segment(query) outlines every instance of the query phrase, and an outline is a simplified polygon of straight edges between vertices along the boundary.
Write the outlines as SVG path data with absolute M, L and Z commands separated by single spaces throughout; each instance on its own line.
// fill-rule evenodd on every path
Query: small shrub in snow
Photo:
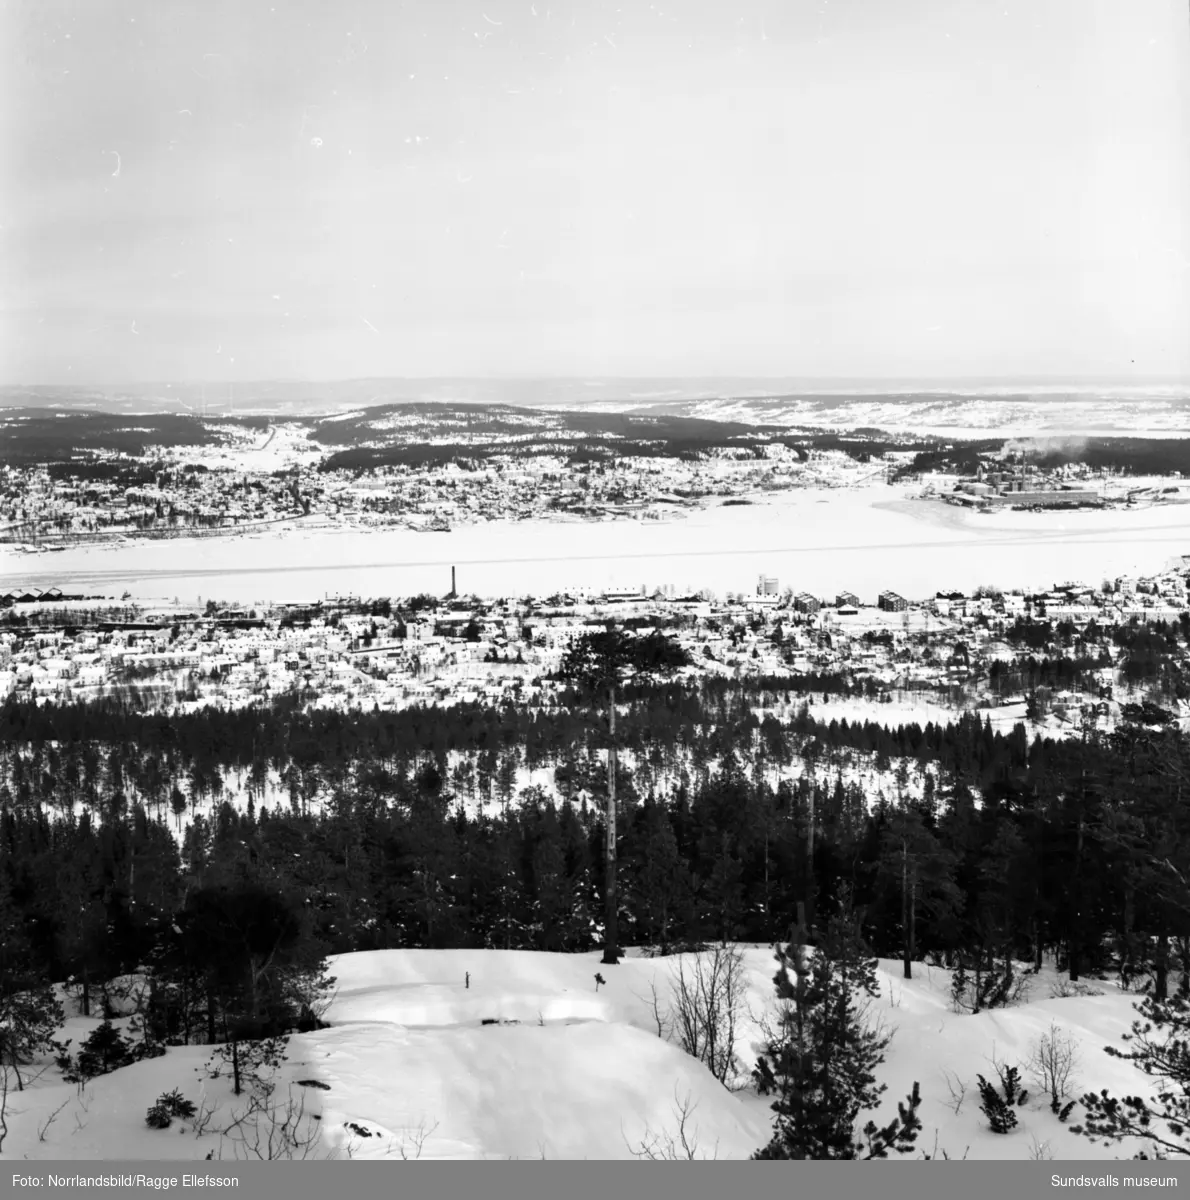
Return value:
M 174 1089 L 170 1092 L 164 1093 L 158 1098 L 156 1107 L 161 1107 L 172 1116 L 184 1119 L 192 1119 L 196 1113 L 196 1108 L 192 1101 L 186 1100 L 178 1089 Z
M 965 1161 L 968 1157 L 970 1146 L 965 1147 L 962 1155 L 957 1159 L 944 1147 L 940 1147 L 938 1143 L 939 1134 L 936 1128 L 932 1151 L 928 1153 L 922 1152 L 917 1158 L 926 1161 L 938 1160 L 949 1161 Z
M 168 1128 L 172 1122 L 171 1113 L 159 1101 L 148 1109 L 146 1115 L 146 1123 L 150 1128 L 159 1130 Z
M 1102 990 L 1081 982 L 1073 982 L 1068 979 L 1060 979 L 1051 986 L 1050 998 L 1096 997 L 1105 994 Z
M 1032 993 L 1033 979 L 1029 973 L 1015 973 L 1006 1003 L 1010 1005 L 1020 1005 L 1028 1002 Z
M 164 1046 L 151 1042 L 130 1043 L 110 1021 L 105 1021 L 88 1035 L 81 1045 L 76 1056 L 71 1056 L 67 1049 L 68 1043 L 62 1046 L 56 1060 L 66 1081 L 81 1084 L 88 1080 L 111 1072 L 139 1061 L 164 1055 Z
M 707 943 L 695 940 L 679 940 L 669 944 L 657 946 L 648 946 L 643 948 L 642 956 L 647 958 L 668 957 L 680 955 L 697 954 L 704 952 L 710 948 Z
M 1053 1159 L 1053 1153 L 1049 1141 L 1039 1142 L 1035 1134 L 1033 1136 L 1031 1142 L 1029 1154 L 1030 1159 L 1037 1161 L 1047 1161 Z
M 718 1158 L 718 1141 L 709 1152 L 700 1148 L 698 1129 L 690 1124 L 698 1102 L 693 1102 L 689 1091 L 684 1098 L 679 1098 L 675 1084 L 675 1103 L 673 1111 L 676 1124 L 676 1132 L 667 1131 L 657 1134 L 647 1124 L 641 1142 L 635 1146 L 624 1138 L 631 1153 L 637 1159 L 649 1161 L 692 1161 Z
M 982 1075 L 977 1075 L 981 1109 L 987 1119 L 992 1132 L 999 1134 L 1007 1134 L 1017 1126 L 1017 1118 L 1011 1103 Z
M 976 1014 L 989 1009 L 1020 1003 L 1027 999 L 1030 986 L 1029 977 L 1016 973 L 1011 959 L 982 961 L 981 954 L 973 965 L 960 958 L 952 974 L 951 999 L 953 1011 Z
M 385 1156 L 391 1159 L 399 1156 L 402 1160 L 411 1161 L 420 1159 L 426 1144 L 438 1127 L 438 1121 L 428 1125 L 423 1118 L 416 1127 L 412 1126 L 404 1127 L 395 1136 L 390 1138 L 385 1149 Z M 379 1133 L 373 1132 L 371 1136 L 380 1137 Z
M 230 1070 L 233 1080 L 233 1088 L 236 1095 L 240 1095 L 245 1086 L 253 1088 L 274 1072 L 287 1057 L 288 1035 L 279 1035 L 271 1038 L 247 1040 L 234 1040 L 216 1047 L 205 1067 L 208 1078 L 218 1079 Z
M 999 1077 L 1003 1094 L 1006 1102 L 1010 1105 L 1023 1106 L 1027 1099 L 1028 1093 L 1020 1085 L 1020 1071 L 1015 1065 L 1005 1065 L 997 1062 L 995 1066 Z

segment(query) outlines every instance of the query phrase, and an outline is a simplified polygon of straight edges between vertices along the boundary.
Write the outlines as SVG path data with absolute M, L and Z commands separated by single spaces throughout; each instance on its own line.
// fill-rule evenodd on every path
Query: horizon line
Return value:
M 906 385 L 936 388 L 972 386 L 1134 386 L 1157 385 L 1190 387 L 1190 375 L 1162 374 L 1128 376 L 1039 374 L 1031 375 L 885 375 L 707 374 L 490 374 L 367 375 L 330 377 L 298 377 L 284 376 L 130 379 L 107 381 L 62 379 L 50 381 L 0 383 L 0 392 L 54 388 L 94 389 L 279 384 L 302 386 L 330 386 L 359 383 L 472 383 L 526 384 L 581 383 L 591 386 L 605 384 L 655 382 L 712 384 L 717 383 L 797 384 L 803 386 L 853 386 Z

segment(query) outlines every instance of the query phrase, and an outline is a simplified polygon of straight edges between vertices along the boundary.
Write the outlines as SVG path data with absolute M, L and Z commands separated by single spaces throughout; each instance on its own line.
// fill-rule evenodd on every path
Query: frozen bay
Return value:
M 970 590 L 980 585 L 1036 588 L 1075 578 L 1094 586 L 1106 577 L 1159 571 L 1176 555 L 1190 554 L 1190 508 L 1180 505 L 1078 511 L 974 513 L 939 501 L 911 499 L 895 488 L 876 486 L 859 489 L 797 492 L 677 514 L 671 520 L 503 521 L 462 525 L 448 532 L 419 532 L 406 529 L 290 529 L 236 536 L 78 546 L 56 553 L 0 552 L 0 585 L 130 595 L 139 600 L 176 597 L 186 603 L 209 598 L 240 602 L 309 601 L 333 594 L 396 596 L 449 590 L 451 566 L 457 567 L 459 591 L 492 596 L 546 594 L 569 587 L 656 587 L 751 592 L 760 573 L 778 577 L 781 586 L 829 597 L 845 587 L 869 604 L 887 587 L 915 599 L 942 589 Z

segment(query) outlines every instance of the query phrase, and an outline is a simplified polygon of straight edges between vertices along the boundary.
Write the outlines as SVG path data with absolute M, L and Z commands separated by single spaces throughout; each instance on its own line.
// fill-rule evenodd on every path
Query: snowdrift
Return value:
M 770 1103 L 748 1086 L 729 1091 L 704 1065 L 658 1035 L 654 1009 L 670 1005 L 676 959 L 632 955 L 614 967 L 600 965 L 598 953 L 574 955 L 521 951 L 390 950 L 341 955 L 330 962 L 338 988 L 324 1030 L 292 1037 L 274 1097 L 302 1107 L 308 1127 L 319 1134 L 313 1157 L 623 1159 L 680 1139 L 684 1112 L 689 1157 L 745 1158 L 769 1140 Z M 1131 1025 L 1134 998 L 1107 981 L 1093 985 L 1102 993 L 1054 997 L 1057 976 L 1044 972 L 1032 979 L 1032 998 L 1016 1006 L 973 1016 L 951 1010 L 949 972 L 915 963 L 914 980 L 903 980 L 899 962 L 880 963 L 881 994 L 870 1014 L 895 1033 L 880 1079 L 889 1085 L 878 1121 L 919 1081 L 923 1097 L 918 1154 L 976 1159 L 1129 1158 L 1140 1146 L 1097 1144 L 1076 1135 L 1054 1115 L 1026 1071 L 1031 1047 L 1055 1023 L 1080 1047 L 1072 1094 L 1107 1088 L 1118 1094 L 1145 1092 L 1142 1075 L 1104 1052 Z M 51 1067 L 22 1092 L 10 1092 L 4 1157 L 175 1160 L 252 1156 L 244 1141 L 217 1132 L 247 1107 L 225 1076 L 209 1078 L 210 1047 L 171 1047 L 166 1055 L 97 1078 L 80 1091 Z M 744 1083 L 760 1047 L 763 1015 L 772 1008 L 774 961 L 768 946 L 742 946 L 746 1011 L 737 1030 L 738 1081 Z M 1018 1065 L 1030 1094 L 1012 1134 L 994 1135 L 979 1109 L 976 1074 L 995 1080 L 995 1061 Z M 162 1131 L 147 1128 L 144 1114 L 160 1095 L 176 1088 L 210 1118 L 203 1131 L 181 1118 Z M 63 1034 L 77 1045 L 99 1021 L 72 1015 Z

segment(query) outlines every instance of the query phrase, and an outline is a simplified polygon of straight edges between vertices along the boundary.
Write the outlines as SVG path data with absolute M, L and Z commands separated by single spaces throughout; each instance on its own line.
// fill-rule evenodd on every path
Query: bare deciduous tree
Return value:
M 1047 1161 L 1054 1158 L 1049 1140 L 1039 1141 L 1036 1134 L 1032 1134 L 1029 1152 L 1029 1156 L 1031 1160 L 1038 1161 Z
M 710 1152 L 701 1152 L 697 1126 L 692 1126 L 691 1121 L 698 1104 L 692 1100 L 690 1091 L 681 1098 L 675 1083 L 673 1115 L 678 1128 L 660 1133 L 654 1132 L 647 1124 L 640 1142 L 634 1145 L 625 1137 L 625 1144 L 635 1158 L 648 1161 L 682 1161 L 713 1160 L 718 1158 L 718 1139 Z
M 49 1114 L 43 1124 L 38 1127 L 38 1141 L 44 1143 L 49 1129 L 69 1103 L 69 1097 Z
M 655 980 L 650 982 L 650 996 L 643 999 L 649 1006 L 657 1036 L 664 1041 L 676 1041 L 686 1053 L 704 1062 L 720 1082 L 730 1087 L 738 1062 L 734 1050 L 736 1031 L 747 1010 L 742 954 L 726 943 L 706 951 L 681 956 L 670 972 L 671 999 L 667 1002 L 662 999 Z
M 231 1143 L 234 1158 L 238 1160 L 278 1161 L 283 1160 L 302 1161 L 318 1157 L 317 1153 L 321 1140 L 321 1130 L 317 1116 L 306 1112 L 304 1093 L 295 1097 L 292 1087 L 285 1102 L 275 1099 L 275 1085 L 269 1080 L 252 1089 L 247 1106 L 220 1132 L 221 1139 Z M 219 1158 L 223 1157 L 221 1144 Z
M 438 1127 L 438 1121 L 428 1127 L 424 1119 L 417 1126 L 403 1130 L 396 1138 L 390 1139 L 388 1149 L 391 1157 L 393 1152 L 403 1160 L 412 1161 L 420 1159 L 426 1143 Z
M 664 1028 L 670 1032 L 684 1051 L 704 1063 L 719 1082 L 729 1087 L 734 1086 L 739 1064 L 735 1049 L 737 1031 L 747 1013 L 746 981 L 742 953 L 734 946 L 722 944 L 698 954 L 680 956 L 672 974 L 672 1002 L 668 1011 L 662 1014 L 657 1006 L 654 992 L 654 1014 L 660 1036 Z
M 970 1146 L 965 1147 L 963 1154 L 956 1160 L 945 1147 L 939 1147 L 939 1132 L 936 1128 L 932 1151 L 928 1153 L 922 1153 L 919 1158 L 926 1161 L 936 1160 L 951 1161 L 965 1161 L 968 1157 Z
M 218 1105 L 212 1105 L 205 1094 L 205 1089 L 194 1114 L 190 1119 L 191 1127 L 196 1138 L 200 1138 L 205 1135 L 218 1111 Z
M 1048 1031 L 1040 1036 L 1032 1046 L 1026 1069 L 1039 1090 L 1047 1092 L 1051 1098 L 1051 1108 L 1055 1113 L 1060 1110 L 1062 1102 L 1071 1095 L 1074 1073 L 1079 1063 L 1077 1043 L 1073 1035 L 1053 1021 Z
M 952 1110 L 955 1115 L 959 1115 L 967 1094 L 968 1086 L 967 1082 L 961 1079 L 955 1072 L 944 1069 L 942 1074 L 949 1093 Z

